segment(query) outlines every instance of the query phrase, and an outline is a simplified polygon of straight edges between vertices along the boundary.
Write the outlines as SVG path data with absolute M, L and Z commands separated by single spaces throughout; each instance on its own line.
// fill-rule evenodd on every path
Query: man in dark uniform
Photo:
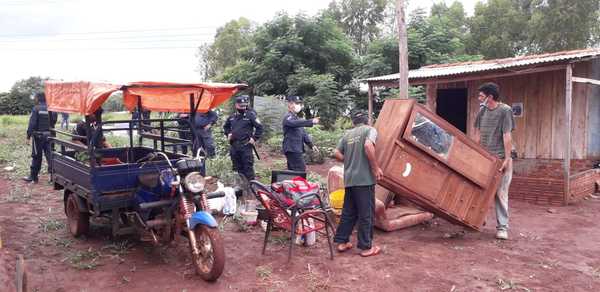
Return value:
M 228 138 L 230 145 L 230 154 L 233 166 L 233 170 L 243 175 L 249 180 L 253 180 L 255 176 L 253 165 L 254 161 L 253 148 L 255 144 L 261 137 L 263 133 L 263 127 L 258 118 L 255 111 L 248 108 L 249 96 L 237 96 L 235 106 L 236 112 L 228 117 L 224 125 L 224 133 Z
M 110 148 L 112 147 L 103 134 L 102 130 L 98 126 L 98 122 L 101 122 L 102 118 L 103 109 L 99 108 L 94 114 L 85 116 L 85 120 L 83 120 L 77 123 L 75 129 L 73 130 L 73 134 L 78 136 L 87 137 L 88 135 L 87 130 L 86 121 L 90 123 L 90 127 L 91 133 L 90 137 L 94 140 L 94 147 L 99 148 Z M 72 140 L 76 142 L 85 146 L 89 146 L 88 140 L 85 138 L 73 137 Z
M 33 137 L 32 152 L 32 160 L 30 168 L 30 175 L 22 179 L 26 181 L 36 183 L 38 182 L 38 176 L 41 169 L 42 161 L 42 155 L 45 155 L 48 166 L 48 171 L 49 173 L 51 168 L 50 153 L 50 144 L 48 140 L 50 136 L 50 128 L 53 128 L 57 120 L 57 114 L 48 111 L 44 93 L 37 93 L 35 96 L 35 100 L 36 104 L 32 110 L 27 131 L 27 143 L 29 144 Z
M 215 157 L 215 145 L 214 140 L 212 136 L 212 131 L 211 127 L 217 122 L 218 116 L 215 111 L 210 110 L 205 113 L 196 113 L 193 123 L 197 137 L 197 139 L 194 139 L 194 145 L 193 149 L 198 150 L 201 146 L 206 151 L 207 157 Z
M 298 118 L 298 113 L 303 109 L 303 101 L 301 96 L 290 96 L 287 98 L 288 104 L 288 112 L 283 119 L 283 130 L 284 136 L 282 150 L 286 157 L 288 170 L 300 171 L 305 172 L 306 168 L 303 155 L 305 151 L 304 144 L 317 152 L 316 146 L 314 146 L 310 137 L 305 130 L 304 127 L 311 127 L 319 123 L 319 117 L 309 120 Z

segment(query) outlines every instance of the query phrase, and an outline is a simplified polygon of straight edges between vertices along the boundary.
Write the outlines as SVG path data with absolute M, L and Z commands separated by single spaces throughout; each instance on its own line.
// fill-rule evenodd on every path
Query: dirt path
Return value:
M 152 248 L 131 238 L 110 240 L 107 229 L 97 225 L 93 226 L 92 235 L 84 239 L 73 239 L 64 227 L 65 218 L 61 200 L 62 195 L 43 183 L 35 187 L 0 179 L 0 226 L 4 246 L 0 251 L 0 285 L 10 291 L 14 272 L 14 260 L 17 254 L 24 254 L 28 265 L 31 291 L 210 291 L 395 291 L 498 291 L 502 288 L 520 291 L 600 291 L 600 232 L 598 226 L 600 219 L 600 199 L 590 200 L 576 205 L 552 209 L 516 202 L 512 202 L 511 241 L 501 242 L 493 239 L 493 214 L 482 233 L 456 233 L 463 229 L 436 218 L 432 223 L 393 233 L 375 232 L 375 242 L 384 248 L 383 255 L 366 259 L 358 257 L 355 251 L 339 255 L 332 261 L 328 260 L 326 245 L 322 238 L 316 247 L 296 248 L 292 263 L 286 264 L 286 249 L 281 236 L 268 246 L 266 256 L 260 254 L 263 232 L 256 227 L 248 232 L 237 232 L 236 224 L 227 224 L 223 233 L 226 244 L 226 266 L 224 274 L 217 283 L 207 283 L 193 276 L 186 246 L 182 243 L 169 248 Z

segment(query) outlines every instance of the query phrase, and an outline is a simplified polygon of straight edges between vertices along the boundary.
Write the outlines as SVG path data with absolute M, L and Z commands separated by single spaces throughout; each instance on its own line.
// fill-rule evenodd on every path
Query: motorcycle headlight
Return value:
M 194 193 L 198 193 L 203 191 L 205 186 L 205 180 L 203 176 L 198 172 L 191 172 L 184 178 L 186 188 L 190 191 Z

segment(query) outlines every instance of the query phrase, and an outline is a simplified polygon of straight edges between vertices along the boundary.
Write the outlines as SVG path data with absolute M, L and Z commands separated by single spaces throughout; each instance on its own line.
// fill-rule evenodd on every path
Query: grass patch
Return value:
M 496 282 L 496 283 L 498 287 L 501 291 L 510 290 L 514 290 L 527 291 L 527 292 L 531 291 L 531 290 L 518 284 L 512 280 L 510 279 L 506 279 L 498 278 Z
M 29 120 L 29 116 L 27 115 L 0 115 L 0 123 L 2 126 L 19 125 L 27 125 Z
M 269 279 L 272 275 L 272 267 L 268 265 L 262 265 L 264 266 L 260 266 L 256 267 L 256 273 L 257 277 L 263 280 Z
M 15 203 L 27 203 L 33 198 L 32 194 L 29 189 L 25 188 L 19 189 L 11 188 L 6 199 L 5 200 L 6 202 Z
M 69 254 L 62 262 L 67 262 L 73 267 L 80 270 L 89 270 L 94 269 L 100 265 L 99 260 L 101 256 L 100 252 L 94 251 L 91 247 L 85 251 L 77 251 Z
M 64 228 L 65 226 L 64 222 L 60 220 L 54 219 L 42 220 L 44 219 L 39 219 L 40 221 L 39 228 L 44 232 L 50 232 L 60 230 Z
M 12 179 L 24 176 L 29 174 L 31 159 L 31 146 L 26 144 L 26 135 L 27 123 L 24 123 L 18 122 L 0 126 L 0 137 L 2 138 L 0 141 L 0 163 L 3 167 L 10 166 L 14 167 L 14 170 L 7 172 L 8 176 Z M 15 117 L 17 122 L 20 116 L 3 116 L 0 120 L 3 118 L 10 120 L 12 119 L 7 117 Z M 42 169 L 42 173 L 46 172 L 47 167 L 43 164 Z M 44 160 L 44 164 L 46 164 L 45 159 Z
M 270 236 L 270 242 L 275 244 L 278 245 L 284 245 L 288 243 L 289 241 L 289 236 L 287 235 L 273 235 L 275 236 Z

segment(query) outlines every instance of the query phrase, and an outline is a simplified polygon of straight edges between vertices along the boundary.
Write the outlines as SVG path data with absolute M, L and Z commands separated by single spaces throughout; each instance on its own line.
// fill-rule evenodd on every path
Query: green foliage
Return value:
M 322 127 L 318 126 L 307 128 L 306 129 L 309 135 L 312 137 L 314 145 L 318 147 L 320 152 L 329 157 L 333 155 L 333 152 L 344 133 L 344 129 L 339 125 L 341 125 L 339 121 L 334 128 L 330 130 L 326 130 Z
M 28 116 L 23 115 L 21 116 L 2 116 L 0 120 L 2 124 L 0 128 L 0 163 L 3 167 L 8 166 L 14 167 L 13 171 L 7 173 L 12 180 L 29 174 L 31 158 L 31 147 L 25 144 Z M 47 168 L 42 166 L 41 170 L 43 174 Z M 20 145 L 17 147 L 14 145 Z M 46 163 L 44 158 L 44 163 Z
M 43 92 L 43 83 L 46 79 L 39 77 L 30 77 L 28 78 L 17 81 L 12 87 L 9 93 L 0 93 L 0 114 L 11 114 L 13 115 L 26 114 L 30 113 L 34 103 L 33 96 L 39 92 Z
M 338 91 L 337 85 L 332 74 L 316 74 L 306 68 L 300 68 L 297 73 L 289 76 L 288 81 L 289 86 L 288 93 L 291 95 L 300 95 L 305 97 L 305 112 L 309 118 L 316 116 L 321 117 L 321 122 L 326 129 L 331 129 L 337 118 L 346 110 L 349 99 Z
M 109 97 L 107 101 L 102 105 L 103 110 L 106 112 L 116 112 L 125 111 L 126 109 L 123 103 L 123 99 L 122 92 L 118 91 L 117 91 Z M 106 119 L 105 114 L 103 114 L 103 118 Z
M 594 46 L 600 42 L 600 1 L 596 0 L 580 0 L 576 1 L 560 0 L 533 0 L 531 5 L 534 9 L 528 24 L 529 26 L 529 37 L 530 51 L 535 52 L 549 52 L 576 49 Z
M 229 155 L 218 155 L 214 157 L 206 160 L 206 167 L 207 175 L 224 179 L 232 175 L 232 166 L 231 161 Z
M 525 45 L 526 47 L 527 31 L 528 11 L 521 6 L 518 0 L 492 0 L 485 2 L 478 2 L 475 6 L 474 16 L 470 19 L 469 24 L 470 35 L 467 45 L 467 52 L 474 54 L 481 54 L 487 59 L 511 57 L 523 52 Z
M 340 0 L 339 2 L 334 0 L 330 3 L 325 15 L 335 20 L 342 29 L 349 37 L 353 42 L 353 46 L 355 50 L 360 56 L 366 53 L 368 44 L 376 39 L 380 36 L 381 24 L 385 22 L 386 8 L 394 5 L 395 1 L 387 0 Z
M 245 81 L 252 85 L 257 95 L 271 95 L 296 94 L 305 96 L 307 107 L 306 112 L 309 116 L 318 115 L 322 118 L 325 125 L 330 126 L 340 113 L 347 107 L 348 99 L 339 93 L 351 79 L 351 68 L 354 61 L 351 43 L 338 27 L 334 21 L 327 17 L 307 17 L 303 15 L 291 16 L 280 14 L 269 22 L 258 28 L 252 39 L 252 45 L 242 51 L 242 60 L 226 70 L 216 79 L 229 82 Z
M 243 49 L 249 46 L 254 28 L 254 25 L 247 19 L 242 17 L 238 19 L 230 21 L 223 26 L 218 28 L 215 36 L 215 40 L 212 44 L 201 46 L 199 51 L 200 61 L 200 71 L 204 73 L 205 79 L 210 79 L 223 73 L 226 69 L 235 65 L 241 60 L 241 56 Z

